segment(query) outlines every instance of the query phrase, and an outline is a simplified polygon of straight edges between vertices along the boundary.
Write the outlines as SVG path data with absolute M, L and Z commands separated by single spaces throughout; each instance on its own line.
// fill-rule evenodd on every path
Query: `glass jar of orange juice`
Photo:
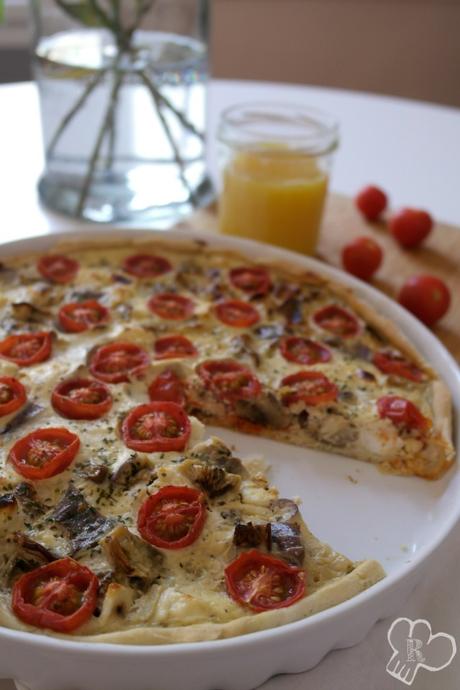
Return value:
M 306 254 L 314 254 L 317 244 L 333 155 L 338 145 L 338 125 L 333 117 L 321 111 L 308 107 L 284 104 L 255 103 L 234 106 L 223 112 L 218 132 L 221 179 L 221 192 L 219 202 L 219 228 L 222 233 L 249 238 L 277 245 Z

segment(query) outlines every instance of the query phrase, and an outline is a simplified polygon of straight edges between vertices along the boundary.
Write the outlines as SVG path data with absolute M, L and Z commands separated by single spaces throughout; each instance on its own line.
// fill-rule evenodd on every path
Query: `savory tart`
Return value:
M 338 453 L 374 463 L 388 472 L 437 478 L 451 465 L 454 455 L 451 439 L 451 401 L 447 387 L 394 326 L 347 290 L 317 275 L 282 266 L 254 264 L 243 257 L 191 242 L 185 245 L 158 243 L 62 249 L 60 253 L 12 260 L 1 270 L 0 372 L 35 387 L 37 377 L 50 376 L 66 385 L 71 361 L 73 370 L 109 386 L 126 378 L 143 379 L 149 390 L 150 400 L 168 400 L 178 402 L 205 423 L 229 427 L 309 447 Z
M 247 633 L 306 617 L 349 598 L 380 580 L 385 573 L 376 561 L 353 562 L 316 539 L 307 528 L 294 501 L 279 498 L 277 490 L 268 483 L 259 460 L 243 463 L 218 438 L 196 443 L 201 424 L 187 417 L 176 403 L 157 403 L 137 405 L 142 409 L 142 432 L 135 440 L 151 447 L 134 453 L 127 447 L 119 448 L 106 417 L 91 421 L 91 430 L 79 423 L 68 424 L 76 432 L 65 432 L 83 440 L 72 464 L 50 478 L 31 481 L 25 467 L 40 455 L 43 468 L 55 464 L 64 440 L 51 429 L 46 444 L 36 442 L 21 468 L 11 469 L 9 491 L 0 498 L 0 526 L 3 538 L 0 572 L 0 623 L 17 629 L 41 629 L 49 634 L 66 635 L 88 640 L 148 644 L 216 639 Z M 134 404 L 129 384 L 122 384 L 116 400 L 124 407 Z M 162 451 L 156 449 L 174 442 L 178 449 Z M 184 433 L 177 433 L 177 416 L 184 425 Z M 23 476 L 14 477 L 14 472 L 19 469 Z M 84 446 L 91 449 L 91 461 Z
M 321 277 L 285 266 L 253 264 L 240 255 L 210 249 L 204 242 L 112 244 L 63 247 L 50 254 L 13 259 L 1 266 L 0 324 L 0 522 L 4 537 L 0 550 L 0 623 L 12 627 L 39 629 L 90 639 L 143 643 L 212 639 L 263 629 L 306 616 L 347 599 L 380 579 L 384 572 L 375 561 L 352 562 L 312 537 L 293 501 L 280 498 L 258 464 L 242 462 L 218 439 L 202 443 L 203 423 L 210 423 L 366 460 L 390 472 L 436 478 L 453 463 L 450 423 L 450 397 L 443 383 L 395 329 L 349 293 Z

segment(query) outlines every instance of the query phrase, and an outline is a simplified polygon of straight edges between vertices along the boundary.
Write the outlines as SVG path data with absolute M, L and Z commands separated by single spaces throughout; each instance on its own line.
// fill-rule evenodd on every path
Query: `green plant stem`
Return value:
M 91 94 L 108 72 L 108 68 L 100 72 L 92 79 L 74 105 L 63 118 L 52 139 L 47 148 L 46 155 L 47 160 L 51 157 L 58 142 L 63 133 L 74 117 L 84 105 Z
M 172 111 L 184 127 L 190 131 L 201 140 L 204 140 L 204 134 L 198 130 L 196 128 L 192 123 L 188 121 L 186 117 L 158 90 L 152 81 L 144 71 L 141 71 L 137 73 L 151 93 L 154 99 L 162 104 L 167 108 Z
M 110 95 L 110 100 L 101 125 L 89 162 L 88 169 L 82 188 L 76 210 L 76 216 L 81 218 L 84 207 L 93 179 L 96 165 L 104 139 L 106 132 L 114 113 L 117 104 L 118 94 L 120 88 L 124 77 L 123 73 L 114 68 L 114 81 Z
M 114 161 L 115 155 L 116 131 L 116 113 L 114 107 L 108 126 L 109 127 L 108 134 L 108 146 L 106 164 L 106 170 L 109 171 L 112 169 Z
M 182 181 L 188 192 L 191 203 L 195 206 L 197 205 L 197 200 L 192 188 L 190 186 L 186 177 L 185 170 L 186 167 L 173 136 L 168 123 L 162 111 L 160 103 L 156 95 L 152 94 L 154 99 L 158 115 L 171 148 L 175 162 L 179 169 L 179 174 Z

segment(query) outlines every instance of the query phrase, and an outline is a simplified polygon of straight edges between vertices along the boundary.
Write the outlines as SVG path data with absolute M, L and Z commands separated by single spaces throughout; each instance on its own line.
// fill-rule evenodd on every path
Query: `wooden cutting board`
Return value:
M 392 297 L 396 296 L 401 285 L 407 277 L 417 274 L 432 274 L 442 278 L 450 288 L 452 295 L 452 302 L 449 312 L 433 330 L 459 363 L 460 361 L 460 252 L 460 228 L 439 224 L 434 229 L 422 248 L 411 250 L 404 250 L 396 243 L 388 232 L 384 222 L 371 224 L 366 222 L 355 208 L 351 199 L 337 195 L 330 195 L 326 209 L 317 256 L 327 263 L 341 267 L 340 254 L 343 244 L 355 237 L 366 235 L 376 239 L 384 251 L 384 261 L 372 284 Z M 197 229 L 217 231 L 216 206 L 195 213 L 185 224 Z

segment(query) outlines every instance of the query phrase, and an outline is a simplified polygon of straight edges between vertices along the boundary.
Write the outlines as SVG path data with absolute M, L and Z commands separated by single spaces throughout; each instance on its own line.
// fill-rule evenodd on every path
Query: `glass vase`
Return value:
M 205 106 L 207 71 L 207 55 L 205 39 L 206 4 L 197 0 L 31 0 L 35 32 L 33 64 L 39 91 L 46 167 L 39 184 L 39 194 L 45 205 L 63 214 L 98 222 L 152 222 L 166 226 L 195 208 L 209 203 L 214 195 L 205 164 Z

